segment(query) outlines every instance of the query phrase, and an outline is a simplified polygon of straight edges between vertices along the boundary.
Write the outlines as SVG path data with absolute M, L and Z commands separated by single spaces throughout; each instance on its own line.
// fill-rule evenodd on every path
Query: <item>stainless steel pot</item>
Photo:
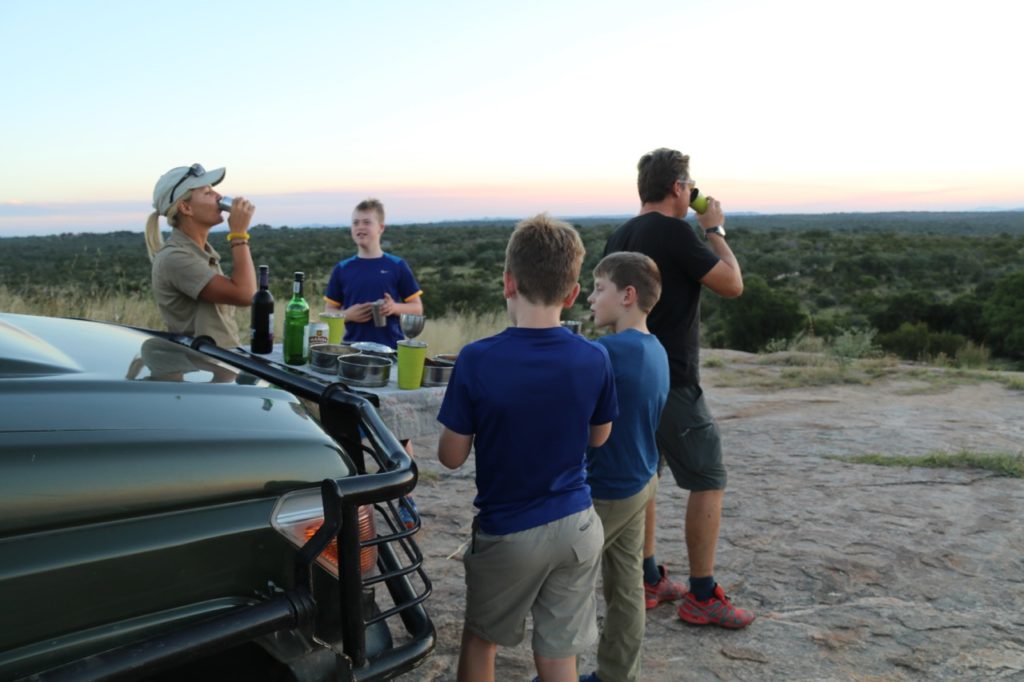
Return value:
M 338 373 L 343 382 L 356 386 L 371 387 L 385 387 L 389 381 L 391 368 L 394 363 L 389 359 L 360 353 L 340 357 L 338 361 Z
M 353 348 L 348 344 L 318 344 L 310 346 L 309 362 L 312 368 L 318 371 L 334 375 L 338 373 L 339 369 L 338 362 L 339 358 L 348 355 L 357 354 L 359 351 Z
M 454 363 L 436 358 L 427 358 L 424 363 L 423 378 L 422 376 L 421 386 L 428 387 L 447 385 L 454 367 Z

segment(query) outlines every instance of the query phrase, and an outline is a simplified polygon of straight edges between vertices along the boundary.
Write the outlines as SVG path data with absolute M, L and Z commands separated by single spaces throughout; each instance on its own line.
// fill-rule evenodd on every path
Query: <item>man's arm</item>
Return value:
M 443 427 L 438 446 L 438 459 L 446 468 L 455 469 L 461 466 L 467 459 L 473 445 L 473 435 L 460 434 Z
M 726 298 L 734 298 L 740 296 L 743 291 L 743 282 L 741 270 L 738 261 L 723 236 L 715 233 L 706 234 L 709 249 L 721 260 L 699 281 L 717 294 Z M 716 226 L 724 226 L 725 219 L 720 202 L 712 197 L 708 197 L 708 210 L 702 215 L 698 215 L 698 222 L 703 231 Z

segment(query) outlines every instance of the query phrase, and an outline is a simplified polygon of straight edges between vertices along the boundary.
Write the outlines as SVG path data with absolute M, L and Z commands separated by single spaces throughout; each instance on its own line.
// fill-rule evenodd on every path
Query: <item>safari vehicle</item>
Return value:
M 417 666 L 434 646 L 434 628 L 422 604 L 431 589 L 414 536 L 420 521 L 404 498 L 416 485 L 416 467 L 376 413 L 369 397 L 337 384 L 325 386 L 239 350 L 221 350 L 207 338 L 192 339 L 97 322 L 0 313 L 0 679 L 47 680 L 375 680 L 390 679 Z M 411 529 L 400 521 L 399 504 L 414 516 Z

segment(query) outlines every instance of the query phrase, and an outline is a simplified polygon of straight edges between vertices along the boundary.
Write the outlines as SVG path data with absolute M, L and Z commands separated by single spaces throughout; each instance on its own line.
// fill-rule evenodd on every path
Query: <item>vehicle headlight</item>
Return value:
M 275 508 L 271 520 L 272 526 L 296 547 L 302 547 L 324 523 L 323 503 L 319 490 L 306 490 L 290 493 L 282 497 Z M 363 542 L 377 538 L 372 504 L 358 507 L 359 539 Z M 338 552 L 337 539 L 332 539 L 330 543 L 316 559 L 317 563 L 337 577 L 339 576 Z M 377 559 L 377 549 L 375 545 L 362 548 L 360 552 L 360 569 L 364 576 L 375 568 Z

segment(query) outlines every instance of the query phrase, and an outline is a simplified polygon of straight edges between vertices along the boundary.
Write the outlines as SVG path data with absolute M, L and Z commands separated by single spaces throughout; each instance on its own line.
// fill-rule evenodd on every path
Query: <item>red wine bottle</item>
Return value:
M 259 265 L 259 288 L 253 298 L 251 309 L 251 352 L 259 354 L 268 354 L 272 352 L 274 340 L 274 299 L 269 290 L 269 265 Z

